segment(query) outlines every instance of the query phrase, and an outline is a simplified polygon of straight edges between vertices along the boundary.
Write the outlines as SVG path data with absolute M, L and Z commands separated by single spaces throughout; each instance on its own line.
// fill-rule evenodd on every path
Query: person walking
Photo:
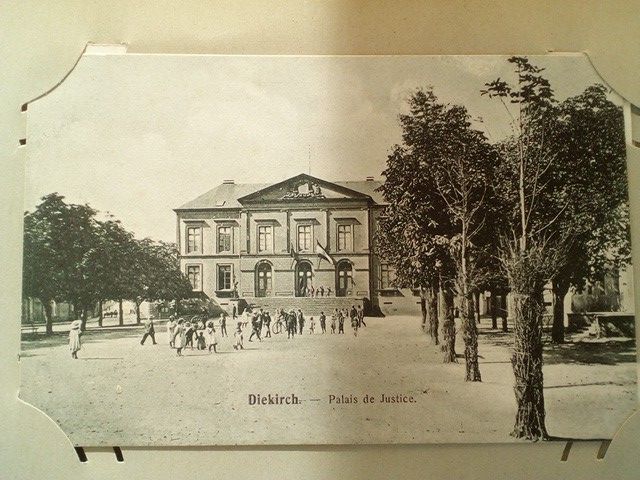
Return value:
M 304 316 L 301 310 L 302 309 L 298 309 L 297 316 L 297 320 L 298 324 L 299 334 L 302 335 L 305 321 Z
M 155 331 L 153 321 L 151 317 L 149 317 L 145 322 L 145 330 L 142 338 L 140 342 L 141 345 L 144 345 L 144 343 L 148 337 L 151 337 L 154 346 L 155 345 L 156 345 L 155 335 Z
M 344 314 L 342 310 L 338 310 L 338 334 L 344 334 L 344 322 L 345 318 Z
M 271 338 L 271 332 L 270 327 L 271 321 L 271 317 L 268 311 L 265 311 L 263 315 L 262 323 L 264 328 L 266 328 L 266 331 L 265 338 Z
M 184 320 L 180 318 L 178 320 L 174 330 L 173 344 L 177 351 L 177 356 L 182 356 L 182 350 L 185 346 L 186 342 L 185 329 Z
M 315 321 L 314 317 L 310 317 L 310 328 L 309 332 L 310 334 L 314 334 L 315 330 Z
M 213 347 L 214 353 L 217 353 L 217 348 L 216 350 L 217 344 L 216 332 L 215 330 L 213 321 L 209 321 L 205 330 L 205 337 L 208 348 L 210 354 Z
M 184 349 L 185 348 L 189 345 L 193 351 L 194 346 L 193 341 L 193 337 L 195 333 L 196 329 L 195 330 L 195 325 L 192 325 L 188 320 L 184 325 L 185 339 Z
M 334 334 L 336 333 L 336 325 L 337 315 L 335 309 L 334 312 L 331 316 L 331 333 Z
M 296 315 L 293 309 L 288 313 L 288 314 L 286 318 L 287 323 L 287 327 L 288 339 L 293 339 L 296 333 L 296 324 L 297 322 Z
M 173 340 L 175 328 L 176 327 L 175 318 L 173 315 L 170 315 L 169 320 L 168 320 L 166 325 L 168 338 L 169 340 L 169 345 L 172 349 L 174 346 L 174 342 Z
M 220 332 L 222 337 L 228 336 L 227 333 L 226 327 L 226 323 L 227 313 L 223 311 L 220 315 Z M 235 311 L 235 307 L 234 305 L 234 309 Z
M 359 327 L 358 320 L 357 309 L 356 311 L 355 306 L 352 306 L 351 311 L 350 309 L 349 316 L 351 321 L 351 325 L 354 333 L 354 336 L 357 336 L 358 328 Z
M 81 330 L 81 320 L 75 320 L 70 324 L 69 337 L 69 346 L 71 353 L 72 359 L 78 359 L 77 353 L 81 348 L 81 341 L 80 337 L 82 333 Z
M 239 350 L 244 349 L 243 344 L 243 322 L 238 320 L 237 324 L 235 332 L 234 331 L 235 342 L 233 346 L 234 350 Z
M 235 320 L 237 319 L 237 307 L 234 303 L 232 310 L 232 319 Z
M 319 319 L 320 323 L 321 331 L 323 334 L 326 333 L 326 317 L 323 311 L 322 310 Z
M 364 320 L 364 310 L 362 306 L 360 305 L 358 305 L 357 310 L 358 321 L 359 327 L 363 326 L 366 327 L 366 324 Z
M 256 336 L 260 342 L 262 341 L 261 336 L 262 322 L 260 314 L 254 312 L 251 319 L 252 329 L 252 333 L 251 333 L 248 341 L 251 342 L 253 337 Z

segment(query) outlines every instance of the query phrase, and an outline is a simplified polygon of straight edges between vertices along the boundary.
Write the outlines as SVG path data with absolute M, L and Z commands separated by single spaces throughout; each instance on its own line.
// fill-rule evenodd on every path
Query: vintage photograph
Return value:
M 257 445 L 523 442 L 611 438 L 637 406 L 637 374 L 624 112 L 628 105 L 603 82 L 584 55 L 514 56 L 248 56 L 85 54 L 60 86 L 26 106 L 27 123 L 20 398 L 50 416 L 77 446 Z

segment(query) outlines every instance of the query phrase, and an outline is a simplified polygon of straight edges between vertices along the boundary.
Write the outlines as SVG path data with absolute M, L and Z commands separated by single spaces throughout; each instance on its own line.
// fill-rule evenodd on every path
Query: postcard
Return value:
M 610 438 L 637 407 L 637 375 L 624 109 L 629 107 L 596 73 L 584 55 L 518 56 L 249 56 L 106 54 L 85 54 L 60 86 L 26 106 L 27 125 L 20 397 L 50 416 L 77 446 L 116 446 L 470 443 Z

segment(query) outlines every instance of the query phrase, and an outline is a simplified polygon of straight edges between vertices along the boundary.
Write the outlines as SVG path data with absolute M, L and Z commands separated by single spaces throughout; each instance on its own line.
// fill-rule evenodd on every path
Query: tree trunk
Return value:
M 88 315 L 88 308 L 85 304 L 82 308 L 81 321 L 81 331 L 85 331 L 86 330 L 86 326 Z
M 553 280 L 553 313 L 552 336 L 552 342 L 557 344 L 564 343 L 565 339 L 564 318 L 564 300 L 569 288 L 569 282 L 557 281 Z
M 429 287 L 427 294 L 428 300 L 429 332 L 432 339 L 433 339 L 434 345 L 439 345 L 439 338 L 438 331 L 439 327 L 438 310 L 438 292 L 437 285 L 433 284 Z
M 474 311 L 474 307 L 476 296 L 473 292 L 462 297 L 462 322 L 463 336 L 465 347 L 466 381 L 481 381 L 481 378 L 478 361 L 478 345 L 476 317 Z
M 103 326 L 103 301 L 101 300 L 99 300 L 98 305 L 99 312 L 98 313 L 98 326 L 101 327 Z
M 78 304 L 79 303 L 74 301 L 73 303 L 72 301 L 73 309 L 73 320 L 78 320 L 79 318 L 80 309 Z
M 141 323 L 140 310 L 140 304 L 136 299 L 135 304 L 136 320 L 136 324 L 140 324 Z
M 454 300 L 453 293 L 448 289 L 443 289 L 440 294 L 441 316 L 443 317 L 442 328 L 443 342 L 441 348 L 444 354 L 443 359 L 443 363 L 455 363 L 457 362 L 455 350 L 455 340 L 456 334 L 454 316 Z
M 51 301 L 50 299 L 40 299 L 43 306 L 45 318 L 45 330 L 47 335 L 53 334 L 53 319 Z
M 123 314 L 123 300 L 121 299 L 119 299 L 118 304 L 118 308 L 119 324 L 120 326 L 124 325 Z
M 473 292 L 474 312 L 474 318 L 477 322 L 479 325 L 480 321 L 480 291 L 475 291 Z
M 515 424 L 511 435 L 517 438 L 523 438 L 531 440 L 548 439 L 545 423 L 545 412 L 543 388 L 542 357 L 542 309 L 541 294 L 525 294 L 513 292 L 514 310 L 514 351 L 511 359 L 515 378 L 514 392 L 516 397 L 517 411 Z
M 422 287 L 420 287 L 420 301 L 422 320 L 422 328 L 424 332 L 431 334 L 431 325 L 427 323 L 427 301 L 426 297 L 427 291 Z
M 491 291 L 490 303 L 491 311 L 491 315 L 492 327 L 490 327 L 494 330 L 497 330 L 498 326 L 497 325 L 497 311 L 498 305 L 497 296 L 495 291 Z
M 502 321 L 502 331 L 504 332 L 508 332 L 508 328 L 507 317 L 508 319 L 507 310 L 508 312 L 507 305 L 507 294 L 503 292 L 501 292 L 500 305 L 500 314 Z

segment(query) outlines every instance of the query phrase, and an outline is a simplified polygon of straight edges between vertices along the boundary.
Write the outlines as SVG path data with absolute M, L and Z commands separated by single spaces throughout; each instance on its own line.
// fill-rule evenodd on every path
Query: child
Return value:
M 80 338 L 81 332 L 81 323 L 80 319 L 75 321 L 70 324 L 69 339 L 69 346 L 71 353 L 72 359 L 77 359 L 77 353 L 81 348 L 81 342 Z
M 210 354 L 212 347 L 215 354 L 217 352 L 216 348 L 217 342 L 213 321 L 209 321 L 206 328 L 205 333 L 207 339 L 208 345 L 208 350 Z
M 314 334 L 315 328 L 315 322 L 314 317 L 310 317 L 310 334 Z
M 171 315 L 168 321 L 166 326 L 169 339 L 169 346 L 174 349 L 174 332 L 176 327 L 176 323 L 174 321 L 174 317 L 175 316 Z
M 206 348 L 206 343 L 204 335 L 204 330 L 198 330 L 196 336 L 197 334 L 197 349 L 200 350 L 205 350 Z
M 184 348 L 185 348 L 190 345 L 192 350 L 194 347 L 193 340 L 193 336 L 195 332 L 195 328 L 190 322 L 186 322 L 185 325 L 185 343 Z
M 234 334 L 235 338 L 235 343 L 233 346 L 234 349 L 237 350 L 243 349 L 243 329 L 242 331 L 243 326 L 243 322 L 237 322 L 237 327 Z
M 178 319 L 177 323 L 174 329 L 173 344 L 177 351 L 177 356 L 182 356 L 182 350 L 185 345 L 185 328 L 183 322 L 185 321 L 182 319 Z

